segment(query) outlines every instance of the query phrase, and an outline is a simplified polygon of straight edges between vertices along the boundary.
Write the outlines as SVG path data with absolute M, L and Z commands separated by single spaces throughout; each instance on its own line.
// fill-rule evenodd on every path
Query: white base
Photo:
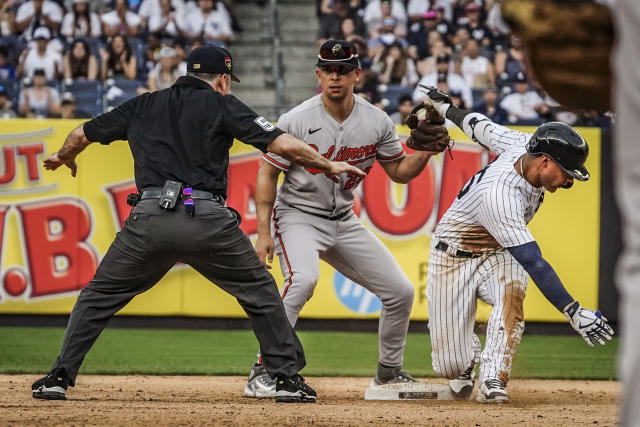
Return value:
M 444 384 L 432 384 L 421 382 L 407 383 L 392 384 L 379 386 L 372 383 L 365 391 L 365 400 L 453 400 L 453 395 L 448 385 Z

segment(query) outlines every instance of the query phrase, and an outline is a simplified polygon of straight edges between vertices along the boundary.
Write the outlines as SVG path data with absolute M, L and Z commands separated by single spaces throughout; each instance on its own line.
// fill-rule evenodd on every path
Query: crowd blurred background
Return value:
M 233 0 L 0 0 L 0 117 L 56 117 L 71 118 L 92 117 L 140 93 L 167 88 L 186 71 L 185 57 L 195 47 L 207 42 L 233 49 L 234 34 L 242 32 L 242 16 L 235 16 Z M 532 77 L 519 39 L 511 34 L 502 19 L 497 0 L 316 0 L 319 32 L 315 36 L 318 44 L 331 37 L 352 41 L 358 48 L 364 73 L 356 89 L 358 94 L 389 113 L 396 124 L 400 125 L 423 95 L 414 89 L 418 83 L 438 87 L 449 94 L 458 106 L 480 112 L 501 124 L 536 125 L 546 121 L 559 120 L 572 125 L 609 127 L 611 119 L 594 111 L 575 111 L 564 109 L 541 90 Z M 264 7 L 264 1 L 256 1 L 257 7 Z

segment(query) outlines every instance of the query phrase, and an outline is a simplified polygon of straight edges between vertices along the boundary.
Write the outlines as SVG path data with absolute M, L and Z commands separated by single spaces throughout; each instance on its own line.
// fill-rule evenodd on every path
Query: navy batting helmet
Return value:
M 551 158 L 565 171 L 574 178 L 580 181 L 586 181 L 590 178 L 590 174 L 584 166 L 584 164 L 588 156 L 589 148 L 584 138 L 571 127 L 564 123 L 560 122 L 550 122 L 542 125 L 536 130 L 526 147 L 528 153 L 535 154 L 546 154 Z

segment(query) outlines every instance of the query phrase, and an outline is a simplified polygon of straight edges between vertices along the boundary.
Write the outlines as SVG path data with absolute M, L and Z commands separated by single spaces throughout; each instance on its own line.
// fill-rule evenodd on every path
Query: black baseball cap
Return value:
M 212 45 L 202 45 L 191 52 L 188 57 L 187 62 L 187 72 L 196 73 L 225 74 L 230 74 L 232 81 L 241 82 L 232 72 L 233 67 L 231 54 L 227 49 Z
M 352 42 L 341 40 L 329 40 L 324 43 L 320 47 L 316 66 L 321 67 L 321 66 L 337 64 L 350 66 L 354 68 L 359 68 L 360 66 L 356 47 Z
M 523 72 L 518 72 L 515 77 L 515 82 L 520 83 L 524 83 L 528 81 L 527 77 L 526 76 Z

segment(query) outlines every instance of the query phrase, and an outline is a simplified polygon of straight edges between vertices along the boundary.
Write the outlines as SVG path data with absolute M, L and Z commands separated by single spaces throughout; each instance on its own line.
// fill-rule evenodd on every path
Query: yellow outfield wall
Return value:
M 70 312 L 79 290 L 87 284 L 129 211 L 125 197 L 135 189 L 132 159 L 127 142 L 116 142 L 107 147 L 92 143 L 78 159 L 78 177 L 72 178 L 68 170 L 46 171 L 41 166 L 43 158 L 60 147 L 66 135 L 81 122 L 76 120 L 42 120 L 19 119 L 0 121 L 0 314 L 64 314 Z M 412 320 L 425 320 L 428 316 L 425 293 L 428 251 L 432 229 L 467 180 L 491 159 L 489 153 L 472 143 L 457 128 L 450 133 L 456 141 L 452 159 L 445 153 L 433 159 L 423 173 L 408 185 L 392 184 L 377 163 L 357 191 L 356 213 L 390 249 L 416 288 Z M 587 183 L 577 182 L 570 191 L 560 190 L 553 194 L 547 193 L 543 206 L 529 226 L 548 259 L 572 295 L 586 307 L 597 307 L 598 287 L 601 134 L 598 128 L 578 129 L 589 143 L 590 153 L 587 165 L 592 177 Z M 119 313 L 130 315 L 245 317 L 235 299 L 211 284 L 188 266 L 178 264 L 150 291 L 137 297 Z M 361 287 L 350 282 L 323 262 L 315 294 L 300 313 L 305 318 L 374 318 L 379 315 L 380 301 Z M 243 231 L 255 239 L 256 223 L 253 197 L 260 152 L 236 141 L 231 151 L 228 203 L 243 215 Z M 560 321 L 565 319 L 544 298 L 534 285 L 530 282 L 525 303 L 525 319 L 531 321 Z M 489 308 L 480 304 L 478 320 L 488 319 Z M 282 276 L 276 259 L 272 272 L 281 286 Z M 397 127 L 402 139 L 407 136 L 408 128 Z

